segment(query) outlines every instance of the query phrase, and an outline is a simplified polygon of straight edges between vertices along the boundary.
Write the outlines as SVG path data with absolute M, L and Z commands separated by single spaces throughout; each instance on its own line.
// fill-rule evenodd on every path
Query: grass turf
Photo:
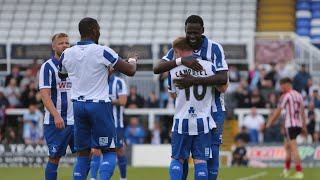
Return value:
M 278 176 L 282 172 L 282 168 L 221 168 L 218 179 L 221 180 L 251 180 L 255 179 L 264 180 L 280 180 L 285 179 Z M 23 168 L 0 168 L 0 179 L 7 180 L 15 180 L 19 179 L 34 180 L 44 180 L 44 168 L 30 168 L 27 167 Z M 148 179 L 157 180 L 164 180 L 169 179 L 168 170 L 167 168 L 135 168 L 129 167 L 127 172 L 129 180 L 150 180 Z M 319 168 L 305 168 L 304 170 L 305 180 L 320 180 L 320 173 Z M 72 168 L 59 168 L 58 177 L 59 180 L 72 180 Z M 119 173 L 117 168 L 112 180 L 119 180 Z M 193 169 L 190 167 L 188 180 L 194 179 L 193 176 Z

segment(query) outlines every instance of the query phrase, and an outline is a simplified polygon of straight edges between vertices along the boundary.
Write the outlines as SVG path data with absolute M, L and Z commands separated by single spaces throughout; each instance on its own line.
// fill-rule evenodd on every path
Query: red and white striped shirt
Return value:
M 286 110 L 285 115 L 285 126 L 286 128 L 293 127 L 302 127 L 302 112 L 304 109 L 303 96 L 298 92 L 294 90 L 290 90 L 290 91 L 284 94 L 280 97 L 280 101 L 278 106 Z

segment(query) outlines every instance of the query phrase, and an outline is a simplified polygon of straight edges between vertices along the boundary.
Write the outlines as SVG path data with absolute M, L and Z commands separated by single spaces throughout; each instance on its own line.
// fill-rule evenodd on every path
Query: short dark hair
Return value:
M 96 28 L 98 25 L 98 23 L 96 19 L 89 17 L 85 17 L 87 18 L 83 18 L 79 23 L 79 30 L 81 37 L 85 37 L 90 36 L 94 28 Z
M 196 15 L 192 15 L 188 17 L 185 22 L 185 26 L 187 26 L 188 23 L 197 23 L 200 24 L 203 28 L 204 25 L 203 20 L 200 16 Z
M 283 77 L 285 78 L 280 79 L 280 84 L 292 84 L 292 80 L 288 77 Z

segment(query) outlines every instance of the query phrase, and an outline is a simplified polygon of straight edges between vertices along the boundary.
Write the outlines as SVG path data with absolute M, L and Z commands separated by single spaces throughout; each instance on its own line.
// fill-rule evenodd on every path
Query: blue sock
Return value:
M 48 180 L 57 180 L 57 172 L 58 164 L 54 164 L 48 161 L 45 169 L 45 179 Z
M 118 164 L 120 172 L 121 179 L 122 178 L 126 178 L 126 171 L 127 163 L 127 159 L 126 155 L 123 156 L 118 158 Z
M 90 160 L 89 156 L 78 156 L 76 162 L 74 166 L 73 175 L 73 180 L 86 180 L 87 173 L 90 167 Z
M 194 168 L 195 166 L 194 179 L 197 180 L 208 180 L 208 174 L 207 163 L 204 162 L 202 163 L 195 164 Z
M 183 164 L 183 171 L 182 180 L 187 180 L 188 172 L 189 169 L 188 162 L 189 164 L 188 159 L 185 159 L 184 163 Z
M 212 180 L 216 180 L 218 175 L 219 167 L 219 145 L 213 145 L 211 146 L 212 152 L 212 159 L 211 157 L 208 161 L 207 167 L 208 165 L 208 174 L 209 178 L 208 179 Z
M 109 180 L 113 174 L 114 170 L 115 170 L 116 162 L 116 152 L 108 152 L 103 154 L 103 160 L 100 167 L 100 179 L 103 180 Z
M 169 171 L 170 176 L 170 180 L 180 180 L 182 179 L 183 171 L 183 165 L 181 161 L 179 160 L 172 160 L 170 164 Z
M 99 170 L 101 162 L 101 157 L 100 155 L 98 156 L 93 155 L 91 161 L 90 165 L 91 171 L 91 176 L 89 177 L 96 179 L 97 179 L 98 170 Z

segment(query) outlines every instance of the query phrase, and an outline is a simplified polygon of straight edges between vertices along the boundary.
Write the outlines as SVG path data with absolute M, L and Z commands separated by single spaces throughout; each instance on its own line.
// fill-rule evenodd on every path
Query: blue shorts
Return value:
M 218 145 L 222 144 L 222 138 L 224 123 L 225 114 L 224 113 L 226 112 L 221 111 L 219 112 L 212 112 L 212 116 L 217 126 L 217 129 L 211 131 L 212 144 Z
M 111 103 L 107 103 L 85 102 L 74 101 L 73 104 L 74 111 L 75 129 L 74 127 L 75 150 L 78 151 L 94 148 L 97 149 L 106 150 L 110 148 L 115 148 L 116 136 L 116 130 L 114 122 Z
M 125 138 L 124 133 L 125 129 L 123 128 L 117 128 L 117 136 L 116 145 L 116 149 L 118 149 L 122 148 L 125 142 Z
M 198 135 L 194 135 L 180 134 L 176 132 L 172 132 L 172 144 L 171 142 L 172 150 L 172 155 L 171 157 L 175 159 L 188 159 L 190 155 L 190 151 L 192 153 L 192 157 L 193 159 L 204 160 L 208 160 L 210 155 L 210 133 L 202 134 Z
M 67 125 L 66 124 L 65 129 L 61 130 L 57 129 L 54 124 L 45 124 L 44 127 L 44 137 L 46 141 L 48 148 L 48 152 L 50 157 L 58 157 L 65 156 L 67 147 L 69 146 L 73 154 L 75 152 L 74 147 L 74 126 L 72 125 Z

